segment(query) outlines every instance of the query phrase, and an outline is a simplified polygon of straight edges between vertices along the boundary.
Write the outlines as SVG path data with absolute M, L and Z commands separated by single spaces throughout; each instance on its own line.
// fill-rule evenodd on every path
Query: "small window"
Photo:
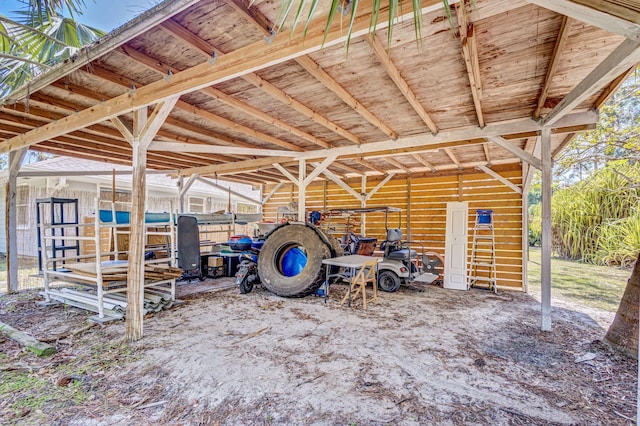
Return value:
M 192 213 L 205 213 L 205 199 L 201 197 L 189 197 L 188 200 L 188 211 Z
M 32 204 L 29 199 L 30 190 L 29 185 L 20 185 L 17 187 L 16 208 L 16 214 L 17 226 L 23 228 L 28 228 L 31 223 L 31 214 Z
M 115 200 L 115 210 L 120 211 L 130 211 L 131 209 L 132 194 L 130 190 L 125 190 L 115 189 L 115 199 L 112 195 L 112 190 L 109 188 L 100 188 L 100 193 L 99 197 L 100 201 L 100 209 L 111 209 L 110 201 Z

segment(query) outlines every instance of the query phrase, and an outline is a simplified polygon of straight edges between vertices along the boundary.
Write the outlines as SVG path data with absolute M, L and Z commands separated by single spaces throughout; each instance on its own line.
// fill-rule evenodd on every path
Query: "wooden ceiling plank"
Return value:
M 221 102 L 241 110 L 246 113 L 320 146 L 327 148 L 331 146 L 329 144 L 276 118 L 272 117 L 260 110 L 236 99 L 219 90 L 212 87 L 206 87 L 199 91 Z M 294 144 L 279 139 L 222 117 L 184 101 L 177 101 L 180 108 L 194 114 L 212 121 L 217 124 L 234 130 L 249 136 L 258 138 L 274 144 L 284 148 L 301 151 L 302 149 Z M 181 71 L 164 64 L 156 58 L 151 57 L 127 46 L 123 46 L 122 50 L 130 58 L 134 61 L 160 74 L 164 74 L 168 68 L 172 73 L 177 74 Z
M 364 37 L 372 48 L 376 57 L 389 76 L 393 81 L 399 90 L 433 134 L 438 134 L 438 129 L 434 122 L 418 99 L 413 91 L 393 62 L 387 50 L 382 44 L 377 36 L 373 35 L 372 37 Z
M 612 14 L 612 3 L 606 2 L 587 0 L 528 0 L 529 2 L 561 14 L 606 30 L 612 33 L 621 35 L 631 40 L 640 41 L 640 25 L 637 20 L 637 13 L 631 9 L 622 7 L 617 11 L 617 14 Z
M 571 25 L 571 20 L 567 16 L 563 16 L 561 26 L 556 41 L 549 65 L 546 74 L 542 90 L 538 98 L 538 103 L 535 111 L 533 115 L 535 119 L 538 119 L 546 101 L 549 91 L 551 87 L 551 83 L 556 71 L 569 36 Z
M 309 56 L 303 56 L 296 59 L 297 63 L 335 94 L 344 102 L 371 124 L 393 140 L 398 138 L 398 134 L 385 124 L 372 113 L 363 105 L 358 101 L 343 87 L 336 81 L 314 61 Z
M 640 62 L 640 42 L 628 39 L 624 41 L 588 75 L 543 118 L 543 126 L 549 126 L 554 124 L 566 114 L 570 112 L 586 99 L 596 92 L 604 87 L 629 68 Z
M 253 72 L 242 76 L 243 79 L 284 104 L 289 106 L 293 109 L 316 123 L 321 125 L 354 143 L 359 144 L 360 141 L 358 137 L 330 121 L 309 107 L 300 102 Z M 224 53 L 179 24 L 171 20 L 166 20 L 160 27 L 171 35 L 171 36 L 180 40 L 206 57 L 210 57 L 213 51 L 218 55 L 224 55 Z M 244 110 L 245 104 L 217 89 L 208 88 L 206 94 L 210 91 L 217 94 L 216 99 L 226 103 L 239 109 Z M 274 119 L 267 114 L 252 107 L 246 112 L 253 115 L 254 113 L 248 111 L 260 111 L 256 117 L 273 124 Z M 324 147 L 328 146 L 318 143 L 318 139 L 314 137 L 310 141 Z M 284 129 L 290 132 L 294 132 L 289 128 Z M 269 117 L 266 121 L 263 116 Z M 222 98 L 217 98 L 221 94 Z
M 466 7 L 464 2 L 455 4 L 456 16 L 458 23 L 458 30 L 462 48 L 462 53 L 470 85 L 474 106 L 480 127 L 485 127 L 485 122 L 482 107 L 482 88 L 479 65 L 476 37 L 474 25 L 468 21 L 468 13 L 464 8 Z
M 245 74 L 275 65 L 318 50 L 344 42 L 347 36 L 337 19 L 329 30 L 323 30 L 326 25 L 326 17 L 319 17 L 311 22 L 305 37 L 299 32 L 293 35 L 289 30 L 281 32 L 269 45 L 262 40 L 247 45 L 221 57 L 213 64 L 206 62 L 195 66 L 174 75 L 169 79 L 162 79 L 139 88 L 132 92 L 115 97 L 63 119 L 7 140 L 0 145 L 0 152 L 9 152 L 97 123 L 158 102 L 171 97 L 193 92 L 197 90 L 236 78 Z M 351 37 L 358 37 L 370 31 L 370 15 L 372 8 L 370 0 L 365 0 L 360 6 L 352 22 Z M 380 9 L 378 27 L 383 28 L 388 25 L 389 7 L 384 4 Z M 423 10 L 440 8 L 440 0 L 425 0 Z M 407 16 L 413 13 L 412 7 L 403 9 Z

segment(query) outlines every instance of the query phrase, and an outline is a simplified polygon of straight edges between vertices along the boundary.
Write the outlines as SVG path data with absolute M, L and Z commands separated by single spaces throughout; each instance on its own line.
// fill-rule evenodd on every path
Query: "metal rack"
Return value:
M 78 199 L 60 198 L 55 198 L 50 198 L 36 199 L 37 235 L 38 263 L 39 271 L 42 272 L 43 268 L 43 252 L 49 250 L 51 255 L 53 269 L 57 270 L 57 262 L 55 260 L 61 254 L 63 258 L 67 257 L 67 252 L 75 252 L 76 256 L 80 255 L 80 242 L 77 238 L 79 235 L 79 226 Z M 44 226 L 50 226 L 52 236 L 48 240 L 48 247 L 41 237 L 41 228 Z M 64 264 L 64 259 L 60 262 Z

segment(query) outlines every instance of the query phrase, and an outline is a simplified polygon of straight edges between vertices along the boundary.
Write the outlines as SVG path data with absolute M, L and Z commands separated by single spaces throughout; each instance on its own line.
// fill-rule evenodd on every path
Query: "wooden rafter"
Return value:
M 320 17 L 310 23 L 305 37 L 299 32 L 294 35 L 285 30 L 269 44 L 259 41 L 240 48 L 221 57 L 213 64 L 205 62 L 173 75 L 170 79 L 162 79 L 139 88 L 132 92 L 106 100 L 100 105 L 89 108 L 61 120 L 23 134 L 2 143 L 1 152 L 7 152 L 29 146 L 95 123 L 106 120 L 171 97 L 185 94 L 232 79 L 256 70 L 272 66 L 314 51 L 343 42 L 347 37 L 337 19 L 327 31 L 321 31 L 326 25 L 325 17 Z M 354 19 L 351 36 L 357 37 L 369 31 L 370 23 L 371 3 L 366 1 L 360 5 Z M 383 28 L 387 25 L 389 12 L 388 6 L 384 5 L 380 9 L 378 27 Z M 439 0 L 427 0 L 422 4 L 426 7 L 439 7 Z M 412 13 L 411 7 L 406 7 L 406 12 Z
M 323 126 L 344 138 L 359 145 L 360 141 L 358 137 L 314 111 L 313 109 L 305 105 L 254 73 L 250 73 L 241 77 L 246 81 L 263 91 L 277 100 L 285 104 L 314 122 Z M 218 55 L 224 55 L 224 53 L 215 47 L 180 25 L 171 20 L 166 20 L 160 27 L 175 38 L 177 38 L 206 57 L 210 57 L 212 51 Z
M 491 164 L 491 160 L 490 151 L 488 143 L 483 143 L 482 145 L 483 149 L 487 164 L 489 167 Z
M 584 100 L 599 90 L 604 87 L 629 68 L 640 62 L 640 42 L 628 39 L 624 41 L 612 52 L 566 96 L 544 117 L 543 123 L 546 127 L 552 125 L 566 114 L 574 109 Z
M 538 103 L 533 115 L 535 119 L 538 119 L 546 101 L 549 91 L 551 87 L 551 83 L 557 69 L 562 53 L 564 50 L 570 32 L 571 24 L 571 19 L 565 16 L 562 19 L 561 25 L 548 68 L 545 78 L 542 90 L 538 98 Z
M 599 109 L 611 96 L 620 86 L 634 71 L 636 68 L 635 66 L 630 68 L 626 71 L 621 74 L 606 87 L 598 98 L 594 104 L 594 108 Z
M 431 163 L 424 159 L 424 158 L 420 153 L 416 153 L 411 156 L 417 161 L 434 172 L 437 171 L 436 167 Z
M 613 33 L 622 35 L 629 39 L 640 41 L 640 15 L 637 8 L 627 7 L 618 2 L 613 2 L 605 0 L 528 0 L 532 3 L 570 17 L 606 30 Z M 628 2 L 626 6 L 630 6 L 636 2 Z
M 375 55 L 389 76 L 393 81 L 399 90 L 423 121 L 432 133 L 436 134 L 439 130 L 423 106 L 417 98 L 415 94 L 398 69 L 393 62 L 387 51 L 378 38 L 374 35 L 371 37 L 365 37 L 371 46 Z
M 396 139 L 399 135 L 390 128 L 368 110 L 308 56 L 300 56 L 294 60 L 308 72 L 335 94 L 344 102 L 357 112 L 371 124 L 392 139 Z M 243 16 L 247 21 L 251 23 L 267 37 L 271 37 L 272 33 L 273 24 L 255 8 L 249 8 L 249 3 L 245 0 L 227 0 L 227 4 L 231 6 Z
M 409 169 L 407 168 L 402 164 L 398 161 L 391 157 L 387 157 L 383 159 L 397 169 L 405 173 L 409 173 Z
M 462 168 L 462 166 L 460 162 L 450 148 L 443 148 L 444 153 L 445 153 L 458 168 Z
M 200 89 L 200 92 L 231 106 L 241 110 L 246 113 L 291 133 L 299 137 L 322 147 L 328 148 L 329 144 L 307 133 L 269 115 L 258 109 L 236 99 L 220 90 L 210 87 Z M 293 144 L 274 137 L 220 116 L 203 109 L 194 106 L 184 101 L 179 101 L 179 107 L 201 117 L 206 118 L 217 124 L 244 134 L 249 136 L 258 138 L 284 148 L 301 151 L 301 148 Z M 181 71 L 162 63 L 157 58 L 153 58 L 129 47 L 123 46 L 122 51 L 134 61 L 162 75 L 166 73 L 168 68 L 174 75 Z
M 323 84 L 343 101 L 370 123 L 392 139 L 398 139 L 397 133 L 379 119 L 357 100 L 343 87 L 338 83 L 314 61 L 307 56 L 296 58 L 296 62 Z
M 480 127 L 485 127 L 485 122 L 482 107 L 482 88 L 475 30 L 473 23 L 468 21 L 468 13 L 464 8 L 466 7 L 464 2 L 460 2 L 455 5 L 458 28 L 459 35 L 462 47 L 462 55 L 464 59 L 471 90 L 471 92 L 478 121 Z

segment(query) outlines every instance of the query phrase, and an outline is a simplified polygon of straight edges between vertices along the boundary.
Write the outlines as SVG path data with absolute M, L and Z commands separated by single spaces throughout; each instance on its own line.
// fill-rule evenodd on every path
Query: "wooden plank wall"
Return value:
M 405 237 L 424 245 L 425 251 L 434 251 L 444 255 L 444 248 L 446 213 L 446 203 L 452 201 L 469 201 L 469 255 L 471 250 L 475 210 L 480 209 L 490 209 L 494 211 L 494 224 L 496 240 L 497 274 L 498 286 L 519 289 L 523 289 L 522 264 L 522 196 L 494 178 L 480 171 L 471 173 L 443 176 L 417 175 L 392 179 L 368 201 L 367 206 L 391 206 L 401 208 L 400 226 Z M 332 182 L 314 182 L 307 189 L 306 210 L 325 211 L 334 208 L 359 208 L 361 202 Z M 297 199 L 297 187 L 287 183 L 269 201 L 263 208 L 265 221 L 275 221 L 277 208 Z M 365 235 L 383 241 L 385 234 L 384 214 L 367 214 L 365 221 Z M 511 165 L 493 169 L 516 185 L 522 185 L 522 172 L 520 166 Z M 340 236 L 345 228 L 339 224 L 339 220 L 332 218 L 330 222 L 332 228 L 336 230 L 336 237 Z M 389 216 L 389 228 L 398 228 L 398 213 Z M 361 192 L 361 180 L 346 181 L 356 192 Z M 367 193 L 379 183 L 380 179 L 368 178 Z M 355 220 L 354 233 L 361 234 L 360 220 Z M 270 191 L 274 187 L 266 187 L 265 193 Z

